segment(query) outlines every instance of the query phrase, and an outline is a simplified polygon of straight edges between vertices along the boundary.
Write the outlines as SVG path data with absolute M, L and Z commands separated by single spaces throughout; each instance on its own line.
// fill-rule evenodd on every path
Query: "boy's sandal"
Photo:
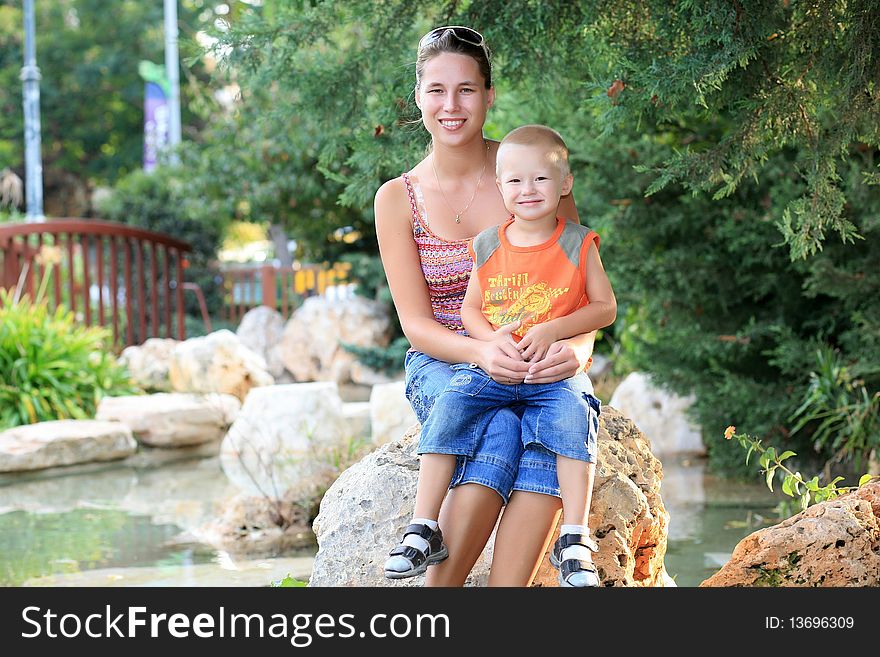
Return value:
M 442 561 L 448 557 L 448 551 L 442 540 L 442 533 L 440 529 L 434 530 L 425 524 L 414 523 L 407 526 L 404 532 L 404 536 L 411 534 L 418 535 L 427 541 L 429 545 L 427 553 L 408 545 L 401 544 L 392 549 L 389 553 L 390 557 L 385 564 L 385 577 L 391 579 L 400 579 L 407 578 L 422 574 L 426 571 L 428 566 Z M 409 568 L 405 570 L 396 570 L 388 566 L 395 562 L 400 563 L 400 556 L 409 563 Z
M 598 552 L 598 545 L 589 536 L 578 534 L 563 534 L 556 540 L 550 555 L 550 564 L 559 569 L 559 584 L 563 587 L 598 587 L 600 583 L 597 570 L 591 558 L 585 559 L 568 559 L 560 562 L 560 555 L 565 548 L 575 545 L 580 545 L 594 552 Z M 584 574 L 583 583 L 578 583 L 579 578 L 572 577 L 579 572 Z

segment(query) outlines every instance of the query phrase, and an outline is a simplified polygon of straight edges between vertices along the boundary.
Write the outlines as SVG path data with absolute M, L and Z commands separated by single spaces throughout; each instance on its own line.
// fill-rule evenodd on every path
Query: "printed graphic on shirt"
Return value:
M 544 321 L 549 318 L 554 299 L 568 292 L 570 287 L 552 287 L 545 281 L 530 284 L 528 272 L 509 276 L 488 276 L 488 288 L 484 293 L 483 306 L 486 317 L 494 326 L 502 326 L 519 320 L 522 325 L 512 333 L 522 338 L 531 327 Z

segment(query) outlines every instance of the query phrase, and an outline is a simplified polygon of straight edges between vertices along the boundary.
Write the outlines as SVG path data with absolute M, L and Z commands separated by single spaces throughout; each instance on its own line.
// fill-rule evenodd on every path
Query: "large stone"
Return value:
M 179 344 L 178 340 L 167 338 L 150 338 L 141 345 L 125 347 L 118 361 L 126 366 L 136 384 L 148 391 L 171 391 L 171 386 L 169 374 L 171 355 L 174 348 Z
M 343 417 L 348 429 L 347 431 L 349 435 L 358 440 L 369 439 L 371 432 L 371 406 L 369 402 L 343 402 Z
M 729 561 L 714 575 L 701 583 L 700 587 L 767 586 L 806 587 L 880 587 L 880 482 L 874 482 L 833 500 L 814 505 L 777 525 L 762 529 L 748 536 L 737 544 Z
M 239 338 L 232 332 L 224 329 L 205 336 L 189 339 L 177 345 L 172 352 L 169 374 L 172 387 L 174 391 L 205 393 L 214 392 L 231 394 L 243 400 L 253 387 L 273 385 L 274 379 L 267 370 L 267 366 L 263 357 L 244 346 Z
M 340 343 L 369 347 L 384 347 L 388 345 L 390 328 L 390 310 L 387 304 L 360 297 L 338 300 L 333 300 L 322 296 L 308 298 L 287 323 L 280 349 L 282 362 L 298 381 L 331 381 L 341 384 L 351 382 L 351 369 L 356 357 L 343 349 Z
M 417 419 L 405 395 L 405 381 L 398 381 L 373 386 L 370 397 L 370 407 L 372 434 L 372 440 L 375 445 L 384 444 L 400 436 L 411 426 L 416 423 Z
M 647 374 L 639 372 L 632 372 L 615 389 L 609 404 L 631 419 L 650 441 L 653 453 L 660 458 L 679 453 L 705 454 L 705 447 L 702 441 L 701 430 L 688 419 L 687 412 L 694 401 L 693 396 L 681 397 L 654 385 Z
M 412 514 L 418 473 L 417 445 L 418 429 L 417 424 L 401 438 L 383 445 L 343 473 L 323 496 L 318 516 L 313 525 L 319 544 L 310 586 L 416 586 L 424 583 L 424 577 L 393 581 L 384 579 L 382 566 L 391 547 L 395 545 Z M 598 464 L 589 523 L 601 548 L 595 558 L 604 586 L 663 586 L 672 584 L 664 568 L 668 519 L 659 492 L 663 468 L 651 453 L 648 442 L 633 423 L 608 406 L 601 415 Z M 467 580 L 470 585 L 485 585 L 494 544 L 492 539 Z M 556 586 L 556 574 L 546 559 L 536 578 L 536 585 Z
M 402 370 L 395 372 L 387 373 L 373 369 L 356 360 L 350 365 L 350 376 L 353 383 L 362 385 L 373 386 L 388 383 L 402 379 L 404 375 Z
M 190 531 L 189 536 L 200 542 L 207 543 L 220 550 L 237 555 L 277 555 L 296 548 L 314 545 L 314 536 L 309 526 L 307 509 L 288 501 L 239 494 L 225 504 L 220 516 Z
M 352 439 L 344 420 L 343 405 L 334 382 L 279 385 L 253 389 L 246 399 L 241 412 L 221 444 L 221 463 L 225 473 L 240 491 L 253 496 L 306 501 L 321 492 L 337 473 L 337 462 L 346 442 Z
M 243 345 L 262 357 L 267 364 L 269 373 L 277 380 L 286 371 L 280 357 L 279 345 L 283 336 L 284 328 L 284 320 L 281 314 L 274 309 L 267 306 L 259 306 L 248 311 L 241 320 L 236 332 Z
M 146 445 L 158 447 L 179 447 L 200 444 L 221 439 L 238 414 L 241 405 L 236 397 L 226 394 L 213 394 L 157 393 L 153 395 L 106 397 L 100 402 L 96 415 L 97 419 L 122 422 L 129 427 L 137 440 Z
M 137 444 L 127 426 L 121 423 L 91 420 L 61 420 L 42 422 L 13 428 L 0 433 L 0 472 L 28 471 L 95 461 L 109 461 L 127 457 L 137 451 Z

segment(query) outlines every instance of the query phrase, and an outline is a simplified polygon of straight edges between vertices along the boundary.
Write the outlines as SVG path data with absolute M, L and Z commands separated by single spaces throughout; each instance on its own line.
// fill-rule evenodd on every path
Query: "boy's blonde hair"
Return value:
M 513 129 L 501 140 L 496 161 L 496 177 L 500 170 L 501 150 L 508 144 L 514 145 L 539 146 L 545 148 L 547 155 L 551 162 L 555 164 L 563 177 L 570 174 L 569 151 L 561 135 L 556 131 L 546 126 L 537 124 L 530 124 Z

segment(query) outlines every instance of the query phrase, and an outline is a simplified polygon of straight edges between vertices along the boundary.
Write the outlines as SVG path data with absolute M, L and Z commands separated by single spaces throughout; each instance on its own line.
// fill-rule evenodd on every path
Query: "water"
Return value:
M 17 475 L 0 475 L 0 586 L 265 586 L 289 573 L 298 578 L 308 577 L 314 552 L 313 547 L 276 557 L 242 558 L 194 541 L 188 533 L 220 515 L 223 505 L 237 493 L 222 472 L 217 456 L 206 457 L 197 450 L 145 450 L 138 458 L 122 463 L 99 464 Z
M 24 475 L 0 475 L 0 586 L 265 586 L 289 573 L 300 579 L 308 579 L 315 550 L 314 545 L 290 554 L 258 559 L 240 558 L 186 537 L 190 531 L 221 514 L 224 503 L 237 493 L 220 469 L 215 446 L 190 454 L 176 450 L 148 450 L 141 460 L 60 469 Z M 665 567 L 678 586 L 696 586 L 723 566 L 739 539 L 764 526 L 778 522 L 772 509 L 778 501 L 759 480 L 752 483 L 729 482 L 707 474 L 703 458 L 663 459 L 664 475 L 661 494 L 670 519 Z
M 706 473 L 706 459 L 680 457 L 663 459 L 664 476 L 661 488 L 661 497 L 670 516 L 667 550 L 665 562 L 667 572 L 680 588 L 696 586 L 716 572 L 727 562 L 733 549 L 741 539 L 759 529 L 780 522 L 774 508 L 781 498 L 771 493 L 759 478 L 754 482 L 737 482 L 725 480 Z

